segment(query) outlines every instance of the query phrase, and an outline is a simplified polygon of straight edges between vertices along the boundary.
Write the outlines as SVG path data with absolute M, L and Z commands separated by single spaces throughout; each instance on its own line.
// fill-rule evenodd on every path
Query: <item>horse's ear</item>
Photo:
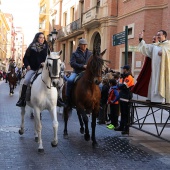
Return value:
M 59 51 L 59 57 L 62 53 L 62 50 Z
M 100 53 L 101 57 L 104 55 L 107 49 L 104 50 L 104 51 Z

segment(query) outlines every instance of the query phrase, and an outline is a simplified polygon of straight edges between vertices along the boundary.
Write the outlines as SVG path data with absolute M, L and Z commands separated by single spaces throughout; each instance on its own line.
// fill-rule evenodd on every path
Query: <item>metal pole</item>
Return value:
M 128 26 L 126 26 L 125 29 L 125 65 L 129 64 L 128 63 Z

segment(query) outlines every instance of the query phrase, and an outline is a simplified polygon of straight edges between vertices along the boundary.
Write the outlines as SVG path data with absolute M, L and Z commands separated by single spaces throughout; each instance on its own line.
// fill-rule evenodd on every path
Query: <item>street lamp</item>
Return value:
M 57 35 L 58 31 L 57 33 L 56 29 L 52 29 L 54 30 L 47 36 L 48 41 L 50 42 L 52 46 L 51 47 L 52 52 L 54 49 L 53 45 L 54 45 Z

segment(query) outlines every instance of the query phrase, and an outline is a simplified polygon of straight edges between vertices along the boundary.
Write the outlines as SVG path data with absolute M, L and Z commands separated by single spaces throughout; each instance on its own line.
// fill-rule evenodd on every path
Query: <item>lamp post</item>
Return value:
M 58 31 L 57 33 L 56 29 L 52 29 L 54 30 L 48 35 L 47 34 L 47 38 L 51 45 L 51 50 L 54 51 L 54 46 L 53 48 L 57 35 Z

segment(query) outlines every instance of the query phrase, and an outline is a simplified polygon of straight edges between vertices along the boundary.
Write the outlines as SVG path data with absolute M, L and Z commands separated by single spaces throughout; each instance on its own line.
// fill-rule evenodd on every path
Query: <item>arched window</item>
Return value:
M 94 39 L 93 48 L 95 48 L 98 54 L 100 54 L 101 50 L 101 38 L 99 33 L 97 33 Z

